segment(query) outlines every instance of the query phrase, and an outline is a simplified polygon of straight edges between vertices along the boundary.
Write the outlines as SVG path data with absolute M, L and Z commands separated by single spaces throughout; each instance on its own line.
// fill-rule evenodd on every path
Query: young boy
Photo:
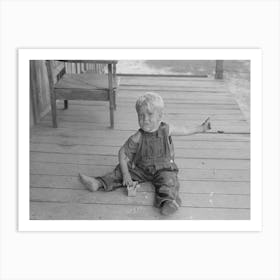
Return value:
M 134 181 L 142 182 L 149 181 L 155 186 L 155 206 L 160 209 L 161 214 L 166 215 L 173 214 L 181 205 L 181 201 L 179 194 L 178 168 L 174 161 L 174 149 L 171 136 L 176 135 L 188 135 L 205 132 L 211 128 L 209 118 L 200 125 L 196 127 L 191 128 L 175 126 L 162 122 L 164 103 L 160 95 L 149 92 L 137 99 L 136 108 L 140 129 L 128 139 L 120 149 L 118 154 L 119 162 L 115 170 L 101 177 L 92 178 L 81 174 L 79 174 L 81 182 L 91 191 L 95 191 L 103 187 L 105 191 L 111 191 L 122 186 L 131 187 Z

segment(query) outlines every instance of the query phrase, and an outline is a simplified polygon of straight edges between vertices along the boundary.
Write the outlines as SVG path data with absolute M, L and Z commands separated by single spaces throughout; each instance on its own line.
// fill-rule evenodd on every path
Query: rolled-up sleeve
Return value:
M 134 156 L 136 153 L 138 146 L 138 142 L 139 142 L 136 135 L 132 135 L 132 136 L 128 138 L 128 139 L 123 146 L 126 156 L 130 159 L 128 160 L 133 160 Z

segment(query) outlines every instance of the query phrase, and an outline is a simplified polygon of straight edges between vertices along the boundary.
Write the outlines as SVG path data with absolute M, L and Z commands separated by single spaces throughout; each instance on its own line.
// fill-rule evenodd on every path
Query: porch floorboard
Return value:
M 109 129 L 109 109 L 107 103 L 91 101 L 69 101 L 69 110 L 62 110 L 63 104 L 58 104 L 58 128 L 52 128 L 51 113 L 47 114 L 40 123 L 31 129 L 30 146 L 30 219 L 75 220 L 105 219 L 132 220 L 167 219 L 194 219 L 207 220 L 236 219 L 241 220 L 250 218 L 250 126 L 243 116 L 236 102 L 232 97 L 223 81 L 204 78 L 136 77 L 121 77 L 117 95 L 117 109 L 115 113 L 115 129 Z M 179 167 L 180 191 L 182 206 L 179 211 L 172 216 L 162 217 L 157 209 L 153 207 L 154 191 L 150 184 L 143 184 L 136 197 L 128 197 L 124 188 L 111 192 L 100 191 L 93 193 L 87 191 L 78 180 L 78 172 L 93 176 L 101 175 L 113 169 L 117 162 L 117 150 L 131 134 L 138 129 L 137 118 L 134 106 L 137 97 L 147 91 L 159 92 L 164 99 L 166 107 L 165 114 L 165 121 L 181 124 L 197 125 L 210 116 L 213 129 L 208 133 L 174 138 L 176 162 Z

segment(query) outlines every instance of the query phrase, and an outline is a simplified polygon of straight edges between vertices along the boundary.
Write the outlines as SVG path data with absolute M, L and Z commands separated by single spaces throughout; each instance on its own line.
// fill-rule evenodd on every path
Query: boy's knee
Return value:
M 166 176 L 164 177 L 158 182 L 160 186 L 165 186 L 169 188 L 175 188 L 179 186 L 179 183 L 177 177 L 173 176 Z
M 166 185 L 172 187 L 176 185 L 176 179 L 173 177 L 168 177 L 165 183 Z

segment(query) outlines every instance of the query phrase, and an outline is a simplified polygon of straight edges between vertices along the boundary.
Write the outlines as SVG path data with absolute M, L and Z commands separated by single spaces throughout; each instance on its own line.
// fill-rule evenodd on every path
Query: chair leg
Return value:
M 114 128 L 114 108 L 110 108 L 110 122 L 111 128 Z
M 64 108 L 65 110 L 68 109 L 68 100 L 64 100 Z
M 113 96 L 114 110 L 116 110 L 116 91 L 114 91 Z
M 53 91 L 51 94 L 51 105 L 52 115 L 52 119 L 53 127 L 56 128 L 57 128 L 57 124 L 56 109 L 56 101 L 55 94 Z

